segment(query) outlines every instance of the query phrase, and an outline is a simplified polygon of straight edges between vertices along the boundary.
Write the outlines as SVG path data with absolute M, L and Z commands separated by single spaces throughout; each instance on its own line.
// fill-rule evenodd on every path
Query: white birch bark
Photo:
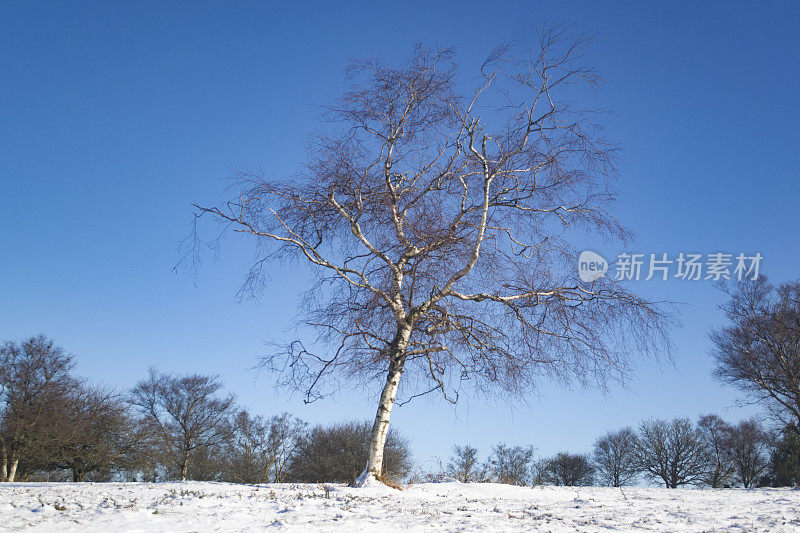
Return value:
M 353 486 L 360 487 L 367 486 L 380 481 L 383 475 L 382 467 L 385 443 L 388 434 L 391 411 L 394 404 L 405 360 L 405 353 L 411 333 L 411 327 L 399 329 L 392 347 L 390 358 L 390 364 L 387 374 L 387 380 L 383 389 L 373 425 L 369 447 L 369 455 L 366 467 L 355 482 Z
M 12 460 L 8 473 L 7 480 L 8 482 L 12 482 L 14 481 L 19 460 L 20 459 L 16 458 Z
M 2 446 L 2 464 L 0 472 L 0 482 L 5 482 L 8 478 L 8 460 L 7 449 L 4 443 Z

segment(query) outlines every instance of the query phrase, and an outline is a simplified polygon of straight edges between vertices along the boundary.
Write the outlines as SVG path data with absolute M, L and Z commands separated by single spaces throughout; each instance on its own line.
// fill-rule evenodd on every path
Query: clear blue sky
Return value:
M 608 81 L 596 103 L 613 111 L 607 132 L 626 148 L 617 214 L 639 235 L 635 249 L 646 252 L 761 252 L 764 271 L 777 281 L 799 276 L 797 200 L 800 195 L 800 113 L 796 94 L 800 85 L 800 9 L 796 3 L 678 2 L 482 2 L 324 3 L 2 2 L 0 10 L 0 340 L 44 332 L 77 356 L 78 372 L 98 382 L 129 388 L 152 364 L 169 371 L 217 373 L 243 404 L 265 415 L 285 410 L 312 421 L 373 417 L 376 391 L 349 393 L 309 406 L 272 386 L 271 376 L 250 371 L 267 338 L 286 338 L 304 275 L 275 267 L 263 301 L 237 303 L 234 297 L 252 253 L 246 244 L 226 240 L 219 260 L 205 262 L 196 281 L 173 273 L 179 241 L 190 231 L 191 201 L 214 202 L 224 197 L 224 178 L 234 166 L 260 167 L 276 175 L 292 172 L 303 159 L 303 134 L 314 125 L 317 104 L 331 100 L 342 88 L 341 66 L 350 58 L 376 52 L 399 58 L 416 42 L 456 46 L 466 69 L 506 35 L 531 35 L 542 22 L 570 22 L 601 37 L 596 65 Z M 736 393 L 712 382 L 707 336 L 710 326 L 721 324 L 720 295 L 708 282 L 641 282 L 641 289 L 649 296 L 681 300 L 684 327 L 674 332 L 675 365 L 643 360 L 628 388 L 614 387 L 608 397 L 593 391 L 564 391 L 549 385 L 517 407 L 469 400 L 455 408 L 438 401 L 421 400 L 394 411 L 393 424 L 412 438 L 419 459 L 447 455 L 452 443 L 469 441 L 485 452 L 495 442 L 533 443 L 544 456 L 563 449 L 587 451 L 598 434 L 649 416 L 692 416 L 713 411 L 733 420 L 757 411 L 734 407 Z

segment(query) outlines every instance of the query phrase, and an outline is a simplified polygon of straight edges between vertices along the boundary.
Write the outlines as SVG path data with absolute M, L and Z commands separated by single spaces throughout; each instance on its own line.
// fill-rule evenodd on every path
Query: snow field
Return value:
M 495 484 L 431 483 L 411 485 L 402 491 L 381 487 L 357 489 L 337 485 L 279 484 L 254 486 L 201 482 L 178 483 L 20 483 L 0 484 L 0 531 L 73 531 L 134 532 L 247 531 L 266 530 L 289 531 L 506 531 L 538 530 L 545 531 L 800 531 L 800 491 L 788 489 L 690 489 L 578 487 L 519 487 Z

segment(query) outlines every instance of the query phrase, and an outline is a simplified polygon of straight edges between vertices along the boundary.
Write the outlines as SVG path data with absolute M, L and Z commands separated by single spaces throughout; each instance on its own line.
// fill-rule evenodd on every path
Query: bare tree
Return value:
M 108 390 L 82 386 L 70 394 L 63 409 L 65 430 L 61 430 L 57 444 L 57 451 L 52 459 L 55 467 L 70 470 L 73 481 L 84 481 L 89 475 L 109 477 L 112 469 L 124 462 L 127 455 L 137 446 L 136 425 L 125 401 L 117 394 Z
M 791 424 L 784 427 L 773 439 L 774 444 L 771 451 L 769 478 L 770 484 L 775 487 L 784 486 L 791 486 L 800 487 L 800 431 L 795 425 Z
M 280 415 L 272 416 L 268 421 L 267 449 L 269 460 L 272 465 L 272 481 L 278 483 L 286 480 L 289 466 L 298 452 L 306 434 L 307 423 L 294 417 L 287 412 Z
M 223 481 L 226 470 L 226 466 L 225 445 L 219 445 L 199 447 L 193 450 L 190 454 L 186 465 L 188 465 L 186 479 L 202 481 Z
M 583 486 L 592 485 L 594 481 L 594 468 L 591 461 L 587 455 L 566 453 L 562 452 L 547 460 L 545 466 L 543 476 L 545 481 L 553 484 L 557 486 Z
M 553 27 L 543 31 L 540 43 L 530 50 L 504 43 L 485 60 L 473 90 L 462 93 L 452 50 L 419 48 L 399 67 L 374 58 L 355 61 L 346 70 L 353 87 L 326 110 L 327 128 L 313 137 L 304 173 L 293 179 L 271 179 L 260 173 L 240 172 L 238 198 L 220 207 L 197 207 L 199 216 L 208 215 L 257 241 L 260 251 L 243 290 L 258 289 L 266 261 L 276 258 L 299 258 L 311 264 L 318 277 L 306 300 L 304 323 L 319 332 L 321 351 L 296 342 L 265 362 L 288 370 L 287 382 L 304 390 L 309 401 L 324 395 L 324 384 L 337 377 L 383 382 L 371 436 L 369 458 L 358 484 L 381 478 L 382 457 L 391 411 L 404 373 L 408 398 L 434 391 L 453 402 L 464 388 L 522 393 L 543 377 L 599 384 L 626 375 L 630 355 L 654 352 L 665 346 L 663 307 L 637 296 L 609 277 L 585 284 L 576 278 L 577 252 L 570 237 L 584 234 L 623 240 L 629 235 L 608 211 L 614 199 L 616 148 L 603 137 L 596 114 L 572 104 L 600 81 L 585 59 L 592 40 Z
M 134 432 L 131 444 L 126 450 L 124 456 L 118 459 L 118 472 L 123 475 L 126 481 L 132 481 L 155 482 L 169 479 L 168 470 L 174 463 L 174 458 L 166 447 L 163 440 L 163 433 L 153 420 L 148 417 L 140 417 L 135 420 Z
M 227 480 L 240 483 L 251 483 L 256 484 L 269 482 L 269 473 L 271 466 L 268 456 L 267 449 L 268 431 L 267 426 L 262 417 L 258 416 L 253 417 L 247 410 L 241 410 L 234 419 L 233 426 L 233 434 L 229 443 L 228 464 L 226 476 Z
M 501 442 L 493 448 L 491 457 L 489 459 L 488 464 L 491 470 L 493 480 L 499 483 L 518 485 L 529 485 L 531 469 L 533 462 L 534 448 L 531 446 L 508 446 Z
M 661 419 L 653 419 L 645 421 L 641 424 L 638 439 L 637 459 L 641 469 L 654 479 L 661 479 L 667 488 L 676 488 L 682 485 L 701 482 L 708 469 L 708 454 L 699 432 L 692 425 L 688 419 L 682 418 L 669 421 Z
M 619 487 L 629 483 L 635 479 L 640 470 L 636 460 L 636 451 L 639 444 L 633 428 L 627 427 L 615 432 L 610 432 L 598 439 L 595 443 L 593 457 L 597 475 L 602 482 L 614 487 Z
M 449 461 L 447 470 L 448 474 L 463 483 L 476 482 L 482 482 L 486 480 L 486 467 L 479 462 L 478 457 L 478 450 L 468 444 L 461 446 L 455 445 L 453 448 L 453 455 Z
M 546 458 L 542 458 L 537 460 L 532 461 L 530 469 L 530 485 L 535 486 L 543 485 L 549 482 L 548 479 L 548 474 L 549 460 Z
M 172 467 L 176 469 L 182 481 L 187 479 L 190 459 L 193 453 L 221 444 L 229 438 L 232 432 L 230 420 L 234 406 L 234 398 L 230 395 L 219 398 L 218 394 L 222 387 L 215 376 L 192 375 L 179 377 L 166 374 L 160 374 L 154 369 L 150 369 L 149 377 L 139 382 L 131 391 L 130 400 L 157 431 L 162 444 L 173 460 Z
M 729 322 L 728 326 L 712 332 L 711 336 L 714 346 L 713 355 L 716 361 L 715 375 L 724 382 L 734 385 L 749 394 L 754 400 L 764 402 L 783 422 L 800 424 L 800 280 L 775 286 L 769 283 L 763 275 L 756 280 L 743 281 L 733 286 L 722 287 L 731 299 L 722 307 Z
M 302 445 L 305 436 L 307 424 L 287 413 L 272 417 L 266 420 L 259 416 L 252 417 L 246 410 L 242 410 L 234 419 L 234 434 L 230 443 L 229 462 L 229 476 L 232 481 L 243 483 L 265 483 L 272 482 L 279 483 L 286 480 L 289 466 Z
M 709 455 L 708 471 L 704 481 L 713 488 L 729 486 L 732 480 L 735 468 L 729 444 L 731 426 L 715 414 L 700 416 L 697 427 L 708 451 Z
M 64 417 L 62 411 L 70 392 L 80 384 L 70 374 L 73 364 L 71 355 L 67 354 L 51 340 L 41 334 L 19 343 L 8 341 L 0 350 L 0 423 L 0 451 L 2 455 L 2 468 L 0 480 L 12 482 L 17 477 L 21 458 L 26 457 L 30 463 L 42 462 L 43 457 L 34 457 L 39 453 L 49 455 L 56 435 L 63 426 Z
M 752 486 L 766 470 L 769 464 L 768 451 L 768 437 L 766 432 L 756 419 L 745 420 L 730 428 L 727 443 L 738 480 L 745 488 Z

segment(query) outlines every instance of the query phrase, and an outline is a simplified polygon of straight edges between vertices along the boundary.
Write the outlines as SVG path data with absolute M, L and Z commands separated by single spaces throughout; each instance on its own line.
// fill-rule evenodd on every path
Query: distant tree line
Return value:
M 125 394 L 93 386 L 72 374 L 74 358 L 43 335 L 19 342 L 7 341 L 0 350 L 0 480 L 107 481 L 217 480 L 241 483 L 294 482 L 352 482 L 363 469 L 368 453 L 367 442 L 371 425 L 367 422 L 345 422 L 326 427 L 309 425 L 287 413 L 263 418 L 237 406 L 233 395 L 225 393 L 217 377 L 200 375 L 179 376 L 152 371 Z M 411 453 L 407 441 L 394 433 L 389 434 L 383 468 L 389 479 L 401 479 L 411 469 Z
M 294 482 L 353 482 L 362 470 L 369 453 L 370 423 L 355 421 L 314 427 L 287 413 L 264 417 L 237 406 L 234 396 L 225 392 L 216 377 L 201 375 L 171 375 L 153 369 L 129 391 L 121 393 L 92 385 L 73 374 L 74 358 L 42 334 L 19 342 L 7 341 L 0 349 L 0 480 L 109 481 L 215 480 L 242 483 Z M 544 484 L 574 486 L 599 484 L 619 487 L 645 479 L 673 488 L 689 484 L 713 487 L 800 486 L 800 432 L 796 423 L 786 423 L 778 430 L 769 430 L 755 418 L 731 424 L 715 415 L 705 415 L 695 423 L 686 418 L 645 420 L 635 429 L 628 427 L 599 437 L 591 454 L 560 453 L 550 458 L 536 458 L 533 446 L 495 445 L 483 461 L 477 449 L 469 445 L 455 446 L 449 462 L 438 472 L 421 478 L 450 477 L 465 482 L 494 482 L 521 485 Z M 393 430 L 388 437 L 383 467 L 387 479 L 406 480 L 413 469 L 409 442 Z
M 776 434 L 768 431 L 755 419 L 744 420 L 733 426 L 714 414 L 701 416 L 695 425 L 687 418 L 644 420 L 637 430 L 627 427 L 601 436 L 595 443 L 592 454 L 559 453 L 552 457 L 536 460 L 533 446 L 510 446 L 501 443 L 493 447 L 485 461 L 480 461 L 477 449 L 469 445 L 455 446 L 451 457 L 443 472 L 428 478 L 447 476 L 462 482 L 494 482 L 518 485 L 537 485 L 544 484 L 562 486 L 604 485 L 617 487 L 634 483 L 640 480 L 650 480 L 671 488 L 687 485 L 700 485 L 712 487 L 794 486 L 800 484 L 800 439 L 795 426 L 788 426 Z

